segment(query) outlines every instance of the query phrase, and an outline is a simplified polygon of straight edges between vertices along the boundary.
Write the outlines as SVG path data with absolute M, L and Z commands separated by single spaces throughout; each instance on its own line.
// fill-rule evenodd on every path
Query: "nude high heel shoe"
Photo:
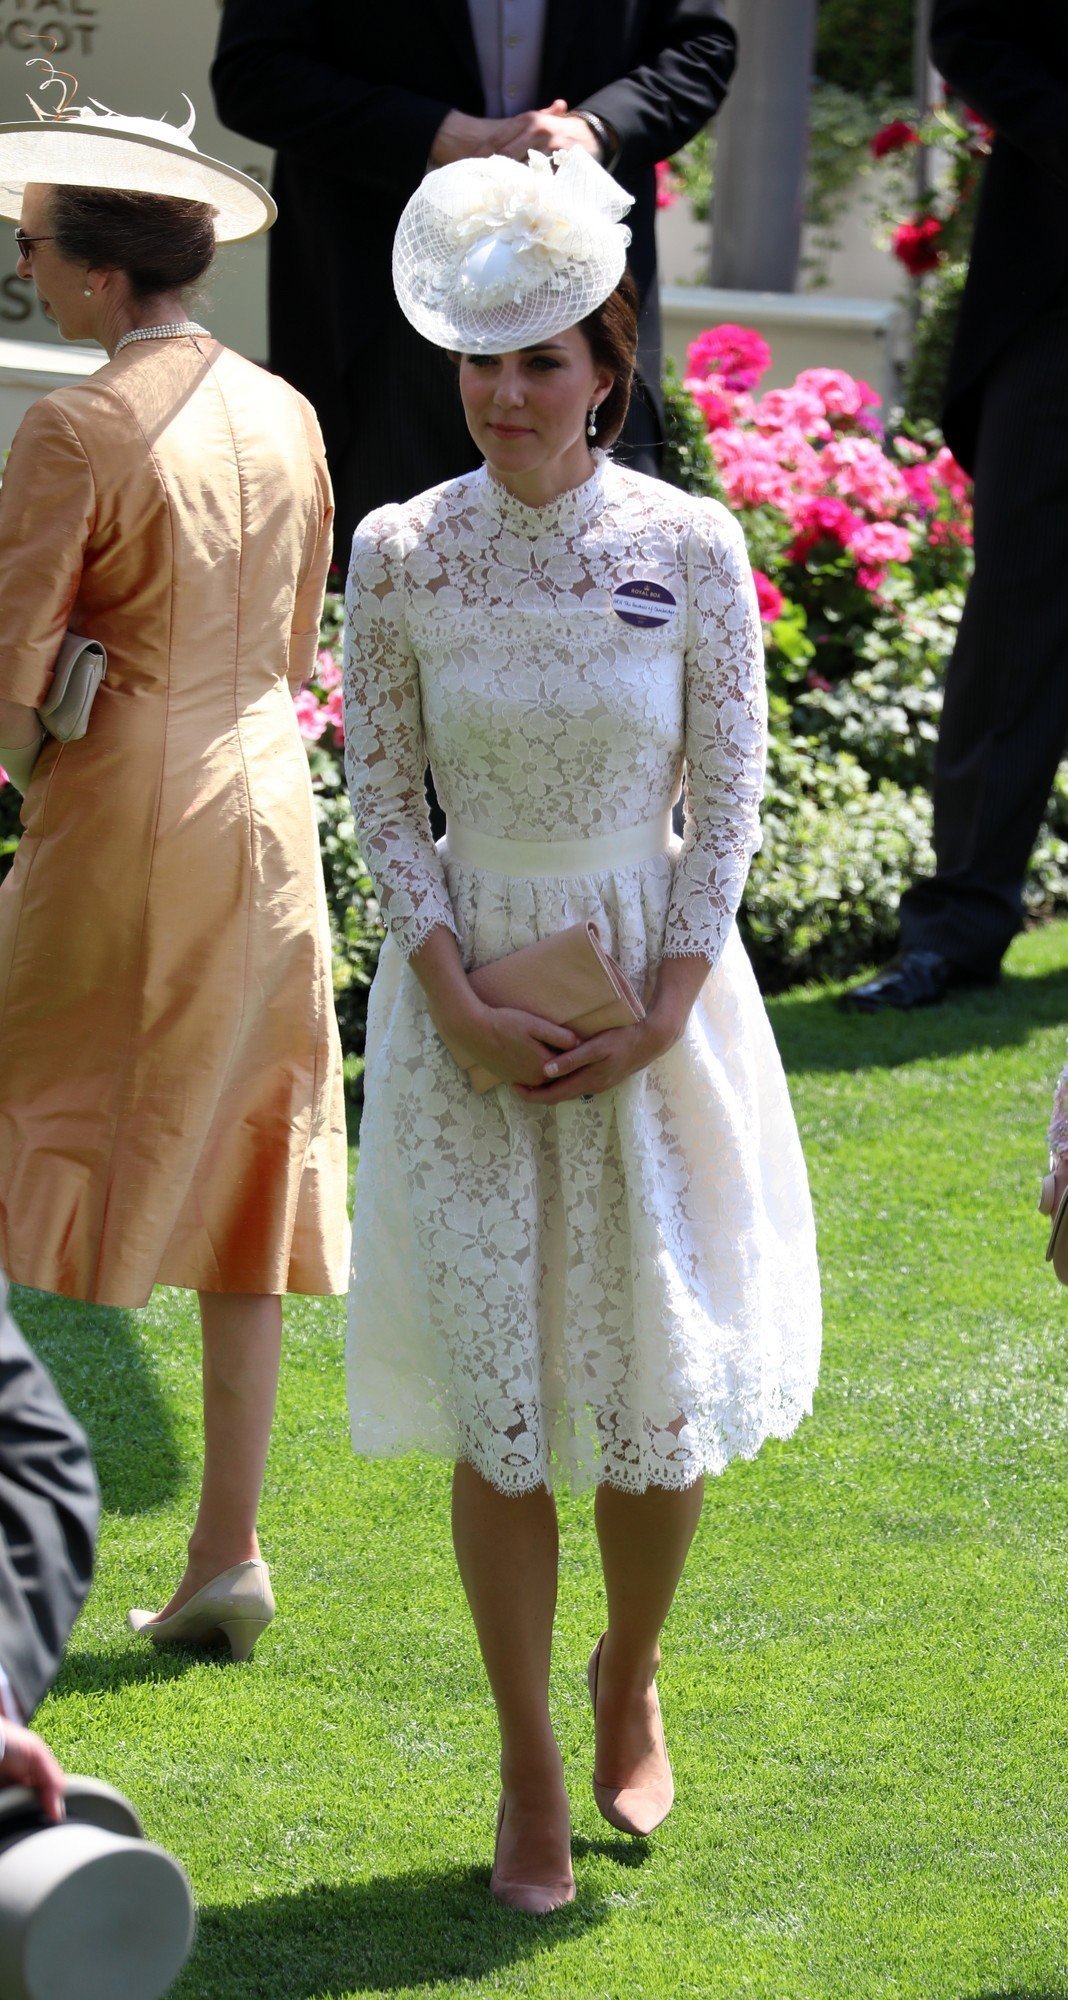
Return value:
M 498 1872 L 497 1861 L 506 1805 L 503 1793 L 499 1802 L 494 1853 L 490 1882 L 490 1894 L 500 1903 L 525 1914 L 546 1915 L 572 1902 L 576 1894 L 574 1878 L 570 1868 L 566 1877 L 544 1883 L 525 1883 L 502 1878 Z
M 599 1783 L 594 1774 L 592 1789 L 598 1809 L 604 1819 L 618 1830 L 636 1837 L 647 1837 L 667 1818 L 674 1801 L 674 1786 L 664 1735 L 658 1696 L 654 1685 L 653 1692 L 656 1703 L 656 1719 L 665 1776 L 660 1781 L 642 1786 L 617 1788 Z M 596 1724 L 597 1692 L 601 1652 L 605 1635 L 602 1634 L 590 1657 L 587 1669 L 587 1681 Z
M 127 1619 L 132 1630 L 156 1643 L 183 1643 L 197 1646 L 220 1634 L 227 1639 L 235 1663 L 249 1660 L 259 1636 L 274 1617 L 275 1607 L 267 1566 L 261 1559 L 251 1559 L 231 1567 L 204 1586 L 174 1613 L 164 1619 L 146 1610 L 131 1609 Z

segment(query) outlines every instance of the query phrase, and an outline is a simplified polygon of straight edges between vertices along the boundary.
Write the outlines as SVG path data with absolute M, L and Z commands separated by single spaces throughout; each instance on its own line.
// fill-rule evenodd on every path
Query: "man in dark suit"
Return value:
M 1022 885 L 1068 732 L 1068 109 L 1068 9 L 1062 0 L 1033 0 L 1014 8 L 1002 0 L 934 0 L 931 53 L 943 77 L 997 131 L 981 193 L 971 260 L 950 367 L 944 413 L 946 440 L 975 480 L 975 570 L 947 677 L 934 780 L 935 875 L 912 886 L 901 901 L 899 955 L 874 978 L 844 997 L 846 1006 L 865 1011 L 936 1003 L 956 984 L 994 982 L 1007 946 L 1022 924 Z
M 631 264 L 641 297 L 638 393 L 620 454 L 640 470 L 658 470 L 662 423 L 660 330 L 656 280 L 654 166 L 698 131 L 722 102 L 734 64 L 735 39 L 717 0 L 398 0 L 394 7 L 356 8 L 350 0 L 225 0 L 212 82 L 219 116 L 232 128 L 278 150 L 274 187 L 280 214 L 270 242 L 270 364 L 310 398 L 322 422 L 337 500 L 339 557 L 345 557 L 357 519 L 384 500 L 402 500 L 477 463 L 448 359 L 414 333 L 395 304 L 390 276 L 392 241 L 400 211 L 427 169 L 463 157 L 584 145 L 633 194 Z
M 0 1272 L 0 1717 L 0 1785 L 27 1785 L 36 1791 L 43 1810 L 52 1820 L 62 1817 L 63 1776 L 42 1738 L 23 1726 L 46 1693 L 59 1667 L 62 1651 L 91 1583 L 99 1501 L 86 1439 L 62 1402 L 48 1374 L 23 1341 L 8 1311 L 5 1279 Z

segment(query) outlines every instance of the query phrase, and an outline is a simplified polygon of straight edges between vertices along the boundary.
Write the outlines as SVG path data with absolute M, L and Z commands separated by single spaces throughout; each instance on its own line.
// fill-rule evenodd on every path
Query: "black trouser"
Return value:
M 331 444 L 330 467 L 335 493 L 335 562 L 347 570 L 353 531 L 364 515 L 387 502 L 403 502 L 434 485 L 472 469 L 482 462 L 465 424 L 455 365 L 444 351 L 434 347 L 402 320 L 399 327 L 391 320 L 388 339 L 365 349 L 352 365 L 347 385 L 352 427 L 344 451 Z M 653 409 L 637 390 L 614 456 L 631 470 L 660 475 L 659 422 Z
M 975 473 L 975 567 L 947 677 L 933 782 L 936 875 L 909 888 L 901 904 L 901 946 L 937 950 L 960 968 L 980 976 L 993 974 L 1022 920 L 1022 884 L 1068 733 L 1068 289 L 1017 336 L 992 368 L 984 388 Z

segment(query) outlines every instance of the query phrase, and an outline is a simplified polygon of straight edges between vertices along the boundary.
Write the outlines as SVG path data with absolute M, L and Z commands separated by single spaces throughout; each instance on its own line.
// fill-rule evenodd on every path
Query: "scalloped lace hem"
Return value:
M 507 1497 L 520 1497 L 543 1488 L 580 1494 L 603 1484 L 634 1495 L 650 1490 L 685 1491 L 703 1477 L 719 1477 L 734 1460 L 752 1461 L 768 1440 L 786 1441 L 795 1434 L 801 1422 L 812 1413 L 814 1391 L 810 1391 L 760 1424 L 709 1440 L 701 1449 L 689 1453 L 683 1461 L 663 1462 L 651 1469 L 657 1476 L 641 1476 L 632 1464 L 611 1455 L 592 1460 L 586 1452 L 554 1453 L 549 1458 L 510 1468 L 502 1465 L 498 1456 L 480 1451 L 468 1440 L 446 1441 L 386 1430 L 384 1426 L 353 1426 L 352 1441 L 355 1454 L 371 1459 L 391 1459 L 418 1451 L 434 1459 L 470 1465 L 493 1489 Z

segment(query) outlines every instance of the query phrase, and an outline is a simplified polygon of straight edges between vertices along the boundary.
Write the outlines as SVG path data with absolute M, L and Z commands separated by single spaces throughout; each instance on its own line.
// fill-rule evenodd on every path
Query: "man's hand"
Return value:
M 465 158 L 486 157 L 494 153 L 509 151 L 512 142 L 530 114 L 503 119 L 480 118 L 454 110 L 449 112 L 439 128 L 430 150 L 430 161 L 436 168 Z M 522 152 L 512 156 L 526 158 L 525 147 Z
M 547 108 L 526 112 L 517 122 L 521 128 L 507 143 L 495 149 L 524 162 L 530 150 L 548 154 L 580 146 L 601 163 L 602 149 L 599 139 L 582 117 L 569 113 L 566 100 L 556 99 Z
M 603 148 L 590 126 L 580 116 L 569 114 L 566 100 L 558 99 L 544 109 L 536 109 L 505 119 L 479 118 L 454 110 L 443 120 L 431 148 L 430 161 L 436 167 L 461 159 L 502 154 L 524 162 L 531 150 L 547 154 L 579 146 L 600 162 Z
M 65 1817 L 63 1799 L 65 1784 L 63 1771 L 46 1743 L 36 1733 L 6 1719 L 2 1724 L 5 1753 L 0 1761 L 0 1786 L 17 1785 L 28 1787 L 36 1793 L 42 1810 L 48 1818 L 59 1824 Z

